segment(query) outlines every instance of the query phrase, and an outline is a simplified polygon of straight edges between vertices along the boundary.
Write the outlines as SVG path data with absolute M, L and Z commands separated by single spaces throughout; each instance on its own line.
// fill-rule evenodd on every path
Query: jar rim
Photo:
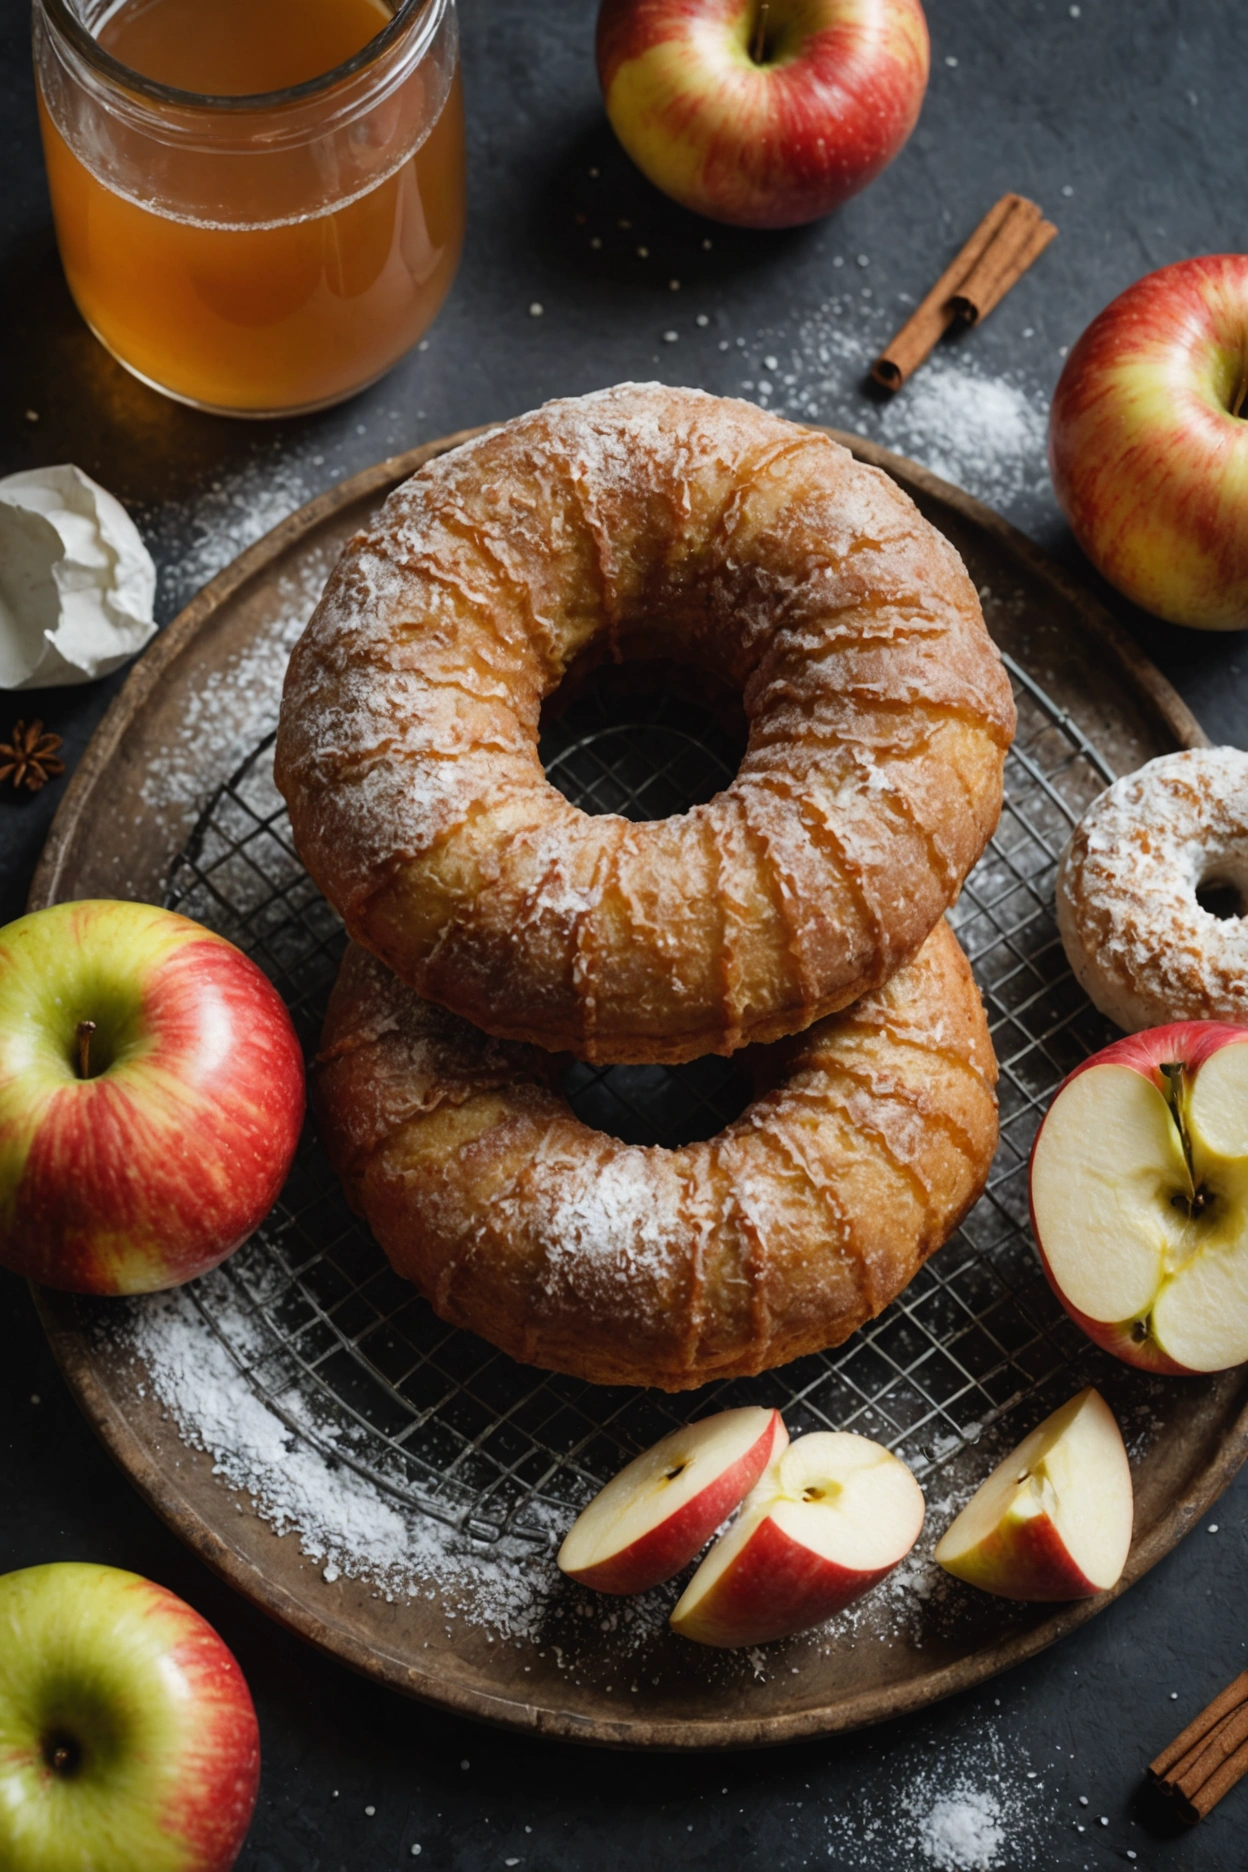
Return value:
M 448 0 L 400 0 L 391 20 L 355 54 L 327 72 L 293 86 L 267 92 L 231 95 L 192 92 L 154 80 L 124 64 L 103 48 L 75 13 L 68 0 L 37 0 L 49 20 L 99 76 L 137 96 L 178 109 L 234 113 L 263 112 L 310 100 L 364 71 L 391 50 L 424 14 L 431 19 L 445 11 Z

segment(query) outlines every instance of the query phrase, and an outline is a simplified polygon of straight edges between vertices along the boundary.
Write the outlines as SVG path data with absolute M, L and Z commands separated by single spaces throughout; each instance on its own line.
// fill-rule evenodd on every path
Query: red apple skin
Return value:
M 985 1588 L 996 1596 L 1029 1603 L 1060 1602 L 1096 1596 L 1104 1589 L 1089 1581 L 1071 1557 L 1051 1520 L 1039 1515 L 1006 1531 L 997 1529 L 974 1550 L 978 1570 L 991 1577 L 993 1583 Z M 972 1584 L 968 1571 L 961 1571 L 956 1576 Z
M 689 1563 L 760 1479 L 769 1463 L 789 1439 L 779 1413 L 774 1411 L 771 1423 L 748 1451 L 675 1514 L 625 1549 L 592 1567 L 569 1572 L 569 1577 L 602 1593 L 624 1595 L 638 1593 L 669 1580 Z
M 1160 1091 L 1166 1088 L 1160 1065 L 1181 1062 L 1190 1074 L 1225 1045 L 1248 1040 L 1248 1027 L 1213 1021 L 1174 1022 L 1126 1035 L 1085 1060 L 1063 1079 L 1050 1103 L 1050 1111 L 1069 1083 L 1094 1066 L 1113 1064 L 1129 1067 L 1150 1080 Z M 1109 1322 L 1095 1321 L 1072 1305 L 1054 1278 L 1037 1225 L 1030 1185 L 1043 1122 L 1037 1132 L 1029 1163 L 1029 1205 L 1032 1230 L 1046 1278 L 1067 1313 L 1093 1343 L 1129 1365 L 1155 1374 L 1179 1376 L 1201 1375 L 1171 1359 L 1150 1337 L 1136 1338 L 1133 1321 Z
M 282 1187 L 298 1142 L 306 1103 L 302 1051 L 283 1002 L 262 971 L 230 943 L 187 919 L 147 905 L 86 903 L 55 906 L 63 942 L 92 948 L 94 919 L 102 912 L 140 912 L 148 918 L 135 964 L 134 999 L 140 1003 L 141 1082 L 117 1069 L 82 1081 L 70 1076 L 28 1101 L 21 1080 L 0 1070 L 0 1266 L 47 1286 L 96 1295 L 152 1291 L 180 1284 L 216 1265 L 241 1244 L 267 1214 Z M 6 968 L 12 935 L 36 919 L 25 918 L 0 933 L 0 975 Z
M 206 1872 L 224 1872 L 234 1865 L 248 1832 L 258 1794 L 261 1762 L 259 1729 L 254 1705 L 241 1667 L 217 1632 L 190 1606 L 160 1585 L 135 1577 L 135 1597 L 148 1599 L 147 1614 L 178 1623 L 183 1631 L 168 1653 L 170 1671 L 182 1677 L 186 1696 L 199 1713 L 195 1772 L 188 1772 L 179 1800 L 163 1815 L 163 1828 L 194 1842 L 192 1864 Z
M 1134 1321 L 1109 1323 L 1097 1321 L 1082 1313 L 1063 1294 L 1057 1285 L 1041 1246 L 1040 1256 L 1045 1275 L 1069 1316 L 1093 1343 L 1122 1361 L 1136 1368 L 1158 1375 L 1178 1376 L 1209 1375 L 1195 1373 L 1175 1361 L 1159 1347 L 1151 1337 L 1138 1338 L 1133 1334 Z
M 765 1516 L 736 1558 L 699 1602 L 696 1612 L 675 1629 L 706 1644 L 726 1649 L 763 1644 L 810 1629 L 856 1601 L 894 1570 L 893 1565 L 866 1572 L 855 1571 L 825 1559 L 788 1537 L 770 1516 Z
M 897 155 L 917 122 L 928 78 L 931 48 L 920 0 L 770 0 L 766 29 L 778 52 L 773 61 L 755 66 L 748 53 L 759 11 L 753 0 L 603 0 L 598 19 L 597 64 L 608 116 L 626 151 L 655 185 L 689 209 L 727 223 L 764 229 L 793 226 L 827 215 L 864 187 Z
M 1074 346 L 1062 371 L 1050 415 L 1049 450 L 1053 486 L 1077 540 L 1101 573 L 1128 598 L 1171 623 L 1206 629 L 1248 628 L 1248 422 L 1236 413 L 1248 375 L 1248 255 L 1223 254 L 1180 261 L 1136 282 L 1100 313 Z

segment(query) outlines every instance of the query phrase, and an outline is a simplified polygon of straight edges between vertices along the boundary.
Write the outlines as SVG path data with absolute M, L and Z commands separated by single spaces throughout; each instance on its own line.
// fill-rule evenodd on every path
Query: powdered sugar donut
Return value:
M 1158 758 L 1116 782 L 1090 806 L 1063 852 L 1057 880 L 1057 917 L 1063 944 L 1077 978 L 1096 1007 L 1128 1032 L 1185 1018 L 1248 1022 L 1248 759 L 1248 753 L 1232 748 L 1192 749 Z

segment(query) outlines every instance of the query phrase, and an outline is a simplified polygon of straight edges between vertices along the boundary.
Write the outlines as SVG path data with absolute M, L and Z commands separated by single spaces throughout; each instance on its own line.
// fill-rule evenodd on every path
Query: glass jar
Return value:
M 34 42 L 41 125 L 59 248 L 70 289 L 86 323 L 117 359 L 144 382 L 184 402 L 216 412 L 259 417 L 319 409 L 345 398 L 384 374 L 428 329 L 454 277 L 462 245 L 465 213 L 464 136 L 455 0 L 403 0 L 380 32 L 337 68 L 284 90 L 220 97 L 175 88 L 128 69 L 98 39 L 118 12 L 113 0 L 34 0 Z

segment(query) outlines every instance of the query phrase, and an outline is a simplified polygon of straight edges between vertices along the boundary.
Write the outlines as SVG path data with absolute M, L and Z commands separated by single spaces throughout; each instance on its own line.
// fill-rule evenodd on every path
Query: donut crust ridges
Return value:
M 626 386 L 550 405 L 432 462 L 392 495 L 372 529 L 351 541 L 290 661 L 275 765 L 301 858 L 352 934 L 419 992 L 491 1033 L 596 1060 L 676 1062 L 793 1033 L 876 987 L 919 950 L 994 831 L 1015 708 L 962 561 L 894 483 L 828 438 L 744 403 L 661 386 Z M 739 776 L 711 802 L 657 823 L 582 814 L 547 783 L 536 751 L 540 709 L 574 663 L 656 654 L 710 670 L 741 692 L 750 732 Z
M 555 1087 L 562 1062 L 544 1050 L 491 1037 L 418 997 L 361 947 L 349 948 L 331 1000 L 313 1088 L 321 1135 L 353 1205 L 364 1214 L 397 1272 L 414 1283 L 444 1320 L 479 1334 L 516 1359 L 597 1382 L 680 1389 L 763 1370 L 839 1342 L 891 1302 L 982 1193 L 996 1144 L 995 1063 L 981 1001 L 960 946 L 942 919 L 916 956 L 884 986 L 847 1009 L 753 1055 L 758 1089 L 753 1104 L 714 1139 L 673 1150 L 626 1145 L 580 1122 Z

